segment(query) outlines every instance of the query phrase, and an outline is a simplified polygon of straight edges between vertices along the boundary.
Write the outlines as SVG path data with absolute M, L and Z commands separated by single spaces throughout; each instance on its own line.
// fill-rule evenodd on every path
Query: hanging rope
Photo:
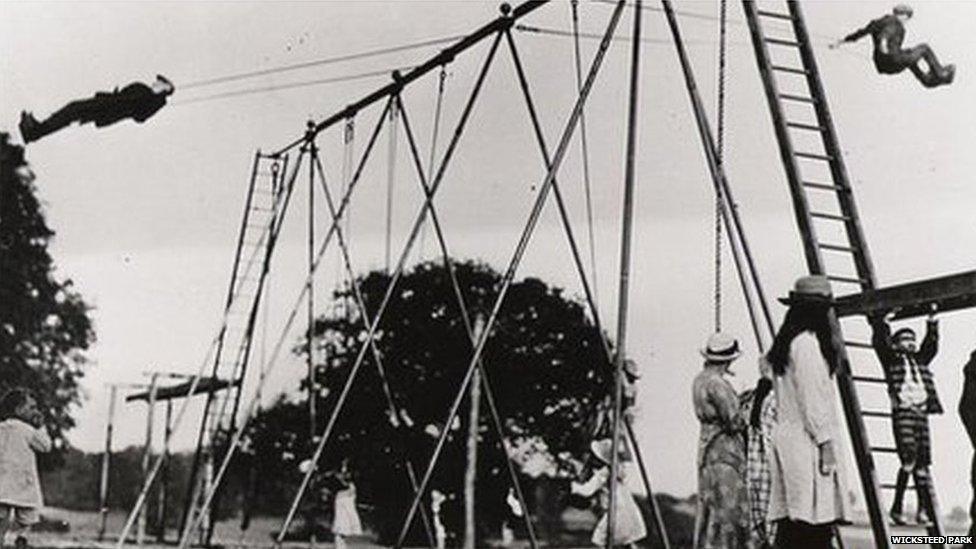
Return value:
M 392 103 L 390 111 L 390 123 L 388 132 L 389 140 L 387 170 L 386 223 L 385 232 L 385 270 L 388 274 L 390 270 L 393 206 L 393 193 L 396 176 L 397 144 L 397 127 L 398 113 L 396 104 Z
M 354 116 L 346 119 L 341 137 L 342 141 L 343 153 L 341 172 L 341 179 L 340 183 L 341 195 L 345 195 L 351 181 L 352 171 L 354 165 L 355 121 Z M 336 255 L 336 273 L 335 278 L 337 285 L 341 284 L 342 276 L 342 261 L 341 252 L 337 250 Z M 344 226 L 343 231 L 347 242 L 350 238 L 351 224 L 351 210 L 345 214 L 343 221 Z M 345 300 L 338 300 L 337 306 L 345 315 Z
M 592 199 L 589 164 L 588 144 L 585 113 L 581 111 L 580 118 L 580 135 L 584 191 L 589 243 L 591 279 L 593 284 L 594 299 L 598 303 L 598 286 L 593 216 Z M 571 0 L 571 6 L 576 82 L 578 94 L 582 87 L 582 66 L 578 10 L 578 0 Z
M 445 90 L 445 83 L 447 76 L 446 65 L 441 65 L 439 76 L 432 132 L 429 158 L 426 177 L 430 180 L 433 175 L 433 171 L 435 163 L 440 122 L 441 118 L 443 97 Z M 426 254 L 426 240 L 427 224 L 425 223 L 421 228 L 419 247 L 419 257 L 420 261 L 424 261 Z
M 720 168 L 724 169 L 724 139 L 726 86 L 727 16 L 727 0 L 720 0 L 718 61 L 717 112 L 717 159 Z M 723 196 L 720 191 L 716 196 L 716 203 L 714 221 L 714 318 L 715 332 L 720 332 L 722 328 L 722 263 L 723 241 L 722 218 Z

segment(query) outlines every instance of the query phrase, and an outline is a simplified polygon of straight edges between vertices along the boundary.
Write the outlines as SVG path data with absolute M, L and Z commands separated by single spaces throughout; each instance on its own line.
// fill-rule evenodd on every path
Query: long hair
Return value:
M 29 399 L 29 394 L 26 390 L 17 388 L 7 391 L 0 400 L 0 422 L 5 420 L 17 417 L 17 410 Z
M 776 335 L 772 346 L 767 356 L 775 375 L 780 375 L 784 374 L 789 361 L 789 353 L 792 342 L 799 334 L 806 332 L 812 332 L 816 335 L 821 353 L 826 361 L 831 375 L 836 372 L 838 365 L 838 358 L 835 348 L 832 343 L 832 332 L 830 328 L 828 313 L 829 305 L 818 303 L 801 303 L 792 304 L 786 313 L 782 326 Z

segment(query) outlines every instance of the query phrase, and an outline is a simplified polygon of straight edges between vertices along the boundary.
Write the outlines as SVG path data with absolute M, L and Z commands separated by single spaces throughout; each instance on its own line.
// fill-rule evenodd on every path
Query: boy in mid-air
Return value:
M 943 66 L 929 46 L 923 43 L 909 48 L 904 48 L 905 24 L 913 15 L 913 9 L 905 4 L 897 4 L 891 13 L 873 20 L 866 26 L 850 34 L 829 47 L 835 48 L 845 43 L 854 42 L 867 35 L 871 35 L 874 45 L 873 59 L 879 74 L 898 74 L 908 68 L 923 85 L 930 88 L 952 83 L 955 73 L 955 66 L 951 64 Z M 928 66 L 926 71 L 921 66 L 922 60 Z

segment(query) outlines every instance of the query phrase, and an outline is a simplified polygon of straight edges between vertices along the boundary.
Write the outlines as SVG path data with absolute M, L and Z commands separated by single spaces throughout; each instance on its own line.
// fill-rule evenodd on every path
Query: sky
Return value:
M 0 131 L 15 132 L 21 109 L 43 117 L 70 100 L 164 73 L 178 88 L 170 104 L 142 126 L 126 121 L 108 128 L 72 127 L 27 147 L 49 223 L 58 232 L 52 248 L 60 277 L 70 278 L 92 306 L 97 336 L 71 443 L 90 452 L 103 447 L 109 383 L 145 383 L 145 371 L 197 372 L 219 324 L 253 151 L 275 149 L 301 136 L 307 120 L 319 120 L 389 81 L 383 76 L 212 99 L 208 95 L 411 67 L 437 52 L 436 46 L 211 86 L 191 86 L 208 79 L 463 34 L 498 15 L 496 2 L 325 2 L 0 2 Z M 879 280 L 884 285 L 972 269 L 976 239 L 971 178 L 976 166 L 970 147 L 976 120 L 975 50 L 970 24 L 976 17 L 976 3 L 917 1 L 906 42 L 925 41 L 959 70 L 954 85 L 928 91 L 907 75 L 875 75 L 866 41 L 830 51 L 824 45 L 891 8 L 887 2 L 820 2 L 803 4 Z M 712 329 L 714 197 L 672 45 L 655 41 L 642 45 L 635 215 L 628 352 L 642 366 L 637 429 L 656 489 L 684 496 L 694 491 L 697 430 L 689 384 L 702 365 L 697 352 Z M 500 50 L 436 202 L 454 256 L 483 259 L 501 270 L 507 264 L 544 172 L 506 50 Z M 769 298 L 785 293 L 805 267 L 765 101 L 739 5 L 730 3 L 725 164 Z M 610 50 L 587 107 L 599 303 L 606 324 L 616 324 L 629 48 L 620 40 Z M 401 132 L 394 156 L 384 133 L 351 207 L 352 262 L 358 272 L 383 266 L 385 189 L 389 159 L 394 158 L 393 249 L 403 245 L 421 198 Z M 962 388 L 961 367 L 976 342 L 971 311 L 943 316 L 943 347 L 933 367 L 947 414 L 933 418 L 934 472 L 944 510 L 967 504 L 970 445 L 954 412 Z M 550 145 L 553 149 L 576 96 L 571 39 L 514 31 Z M 279 338 L 290 348 L 301 331 L 281 332 L 305 277 L 306 190 L 293 202 L 271 272 L 267 327 L 257 349 L 264 358 Z M 583 295 L 554 208 L 548 205 L 518 275 L 538 277 Z M 700 88 L 714 123 L 718 27 L 714 18 L 681 18 Z M 734 385 L 746 389 L 755 382 L 757 353 L 726 250 L 723 289 L 724 329 L 741 338 L 746 351 L 735 367 Z M 449 64 L 438 150 L 441 155 L 486 51 L 484 42 Z M 437 75 L 432 73 L 406 90 L 404 99 L 425 159 L 431 144 Z M 587 240 L 579 143 L 574 141 L 559 178 L 580 242 Z M 115 447 L 141 443 L 145 435 L 145 405 L 121 404 Z M 296 392 L 302 363 L 285 355 L 270 372 L 265 396 Z M 569 4 L 553 3 L 526 17 L 525 25 L 566 30 L 570 26 Z M 344 172 L 340 130 L 335 128 L 318 137 L 327 171 L 335 177 Z M 581 30 L 602 33 L 612 8 L 600 2 L 581 2 Z M 332 250 L 315 280 L 320 309 L 341 273 Z M 175 436 L 176 448 L 190 448 L 201 407 L 193 402 Z M 356 117 L 355 155 L 360 153 L 379 112 L 374 106 Z M 669 38 L 661 13 L 645 11 L 645 34 L 654 40 Z M 716 2 L 684 1 L 680 10 L 712 16 Z M 865 407 L 886 405 L 882 394 L 863 395 Z M 878 459 L 880 477 L 893 476 L 895 464 Z M 323 235 L 327 216 L 320 208 L 314 216 L 318 234 Z M 596 41 L 583 40 L 584 65 L 592 58 Z M 616 33 L 630 34 L 630 9 Z M 872 439 L 890 436 L 883 426 L 873 426 Z M 427 236 L 424 257 L 433 258 L 433 241 Z M 872 361 L 857 366 L 872 372 Z

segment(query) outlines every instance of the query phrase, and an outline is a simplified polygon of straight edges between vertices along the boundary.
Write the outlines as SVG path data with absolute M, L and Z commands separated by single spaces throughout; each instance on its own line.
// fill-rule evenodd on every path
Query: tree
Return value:
M 460 533 L 466 412 L 451 426 L 443 425 L 473 351 L 445 267 L 436 263 L 423 263 L 406 273 L 397 284 L 375 338 L 399 415 L 391 418 L 375 363 L 368 352 L 319 467 L 328 474 L 348 459 L 361 500 L 376 507 L 376 515 L 387 522 L 375 525 L 386 540 L 397 533 L 411 494 L 402 459 L 405 450 L 421 475 L 441 431 L 451 430 L 430 487 L 448 496 L 441 516 L 450 532 Z M 507 446 L 519 454 L 524 475 L 565 478 L 586 457 L 594 413 L 610 389 L 611 382 L 600 334 L 588 318 L 581 303 L 535 278 L 514 282 L 485 348 L 484 361 L 503 421 Z M 313 331 L 317 357 L 326 357 L 315 369 L 320 416 L 331 413 L 367 333 L 349 287 L 334 292 L 335 304 L 331 311 L 316 320 Z M 258 417 L 253 435 L 255 455 L 270 469 L 284 471 L 274 479 L 297 480 L 296 464 L 310 455 L 313 447 L 307 436 L 309 425 L 304 403 L 282 401 Z M 496 437 L 487 409 L 481 411 L 477 486 L 479 524 L 493 530 L 509 511 L 504 501 L 510 485 L 502 442 Z M 461 288 L 471 313 L 487 316 L 497 294 L 502 277 L 483 263 L 466 262 L 455 264 Z M 358 278 L 370 318 L 377 312 L 390 278 L 385 272 L 375 271 Z M 321 416 L 318 431 L 323 430 L 326 418 Z M 304 354 L 304 342 L 295 351 Z
M 84 353 L 95 340 L 88 307 L 72 286 L 71 280 L 59 280 L 55 275 L 55 266 L 47 248 L 55 233 L 47 225 L 34 185 L 34 176 L 25 160 L 23 148 L 9 143 L 9 134 L 0 133 L 0 395 L 13 387 L 27 388 L 37 398 L 44 414 L 47 427 L 59 446 L 63 446 L 63 433 L 74 426 L 70 408 L 80 402 L 79 380 L 87 363 Z

